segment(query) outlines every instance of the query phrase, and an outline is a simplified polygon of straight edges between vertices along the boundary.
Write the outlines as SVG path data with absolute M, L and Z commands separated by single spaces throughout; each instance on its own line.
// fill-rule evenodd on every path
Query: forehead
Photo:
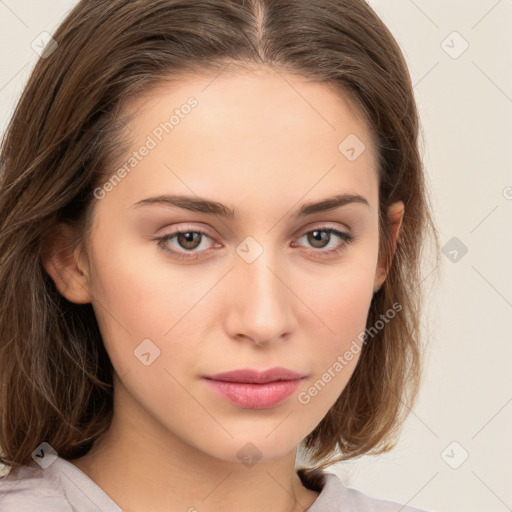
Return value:
M 130 172 L 129 180 L 116 187 L 130 204 L 149 194 L 171 192 L 192 193 L 201 196 L 231 197 L 226 202 L 233 204 L 233 191 L 239 201 L 261 198 L 271 201 L 285 200 L 291 204 L 307 194 L 310 199 L 335 192 L 359 193 L 374 200 L 377 189 L 376 159 L 371 134 L 362 118 L 348 99 L 328 85 L 301 76 L 266 68 L 249 70 L 224 71 L 219 74 L 187 75 L 160 85 L 126 105 L 127 126 L 134 151 L 151 141 L 152 148 Z

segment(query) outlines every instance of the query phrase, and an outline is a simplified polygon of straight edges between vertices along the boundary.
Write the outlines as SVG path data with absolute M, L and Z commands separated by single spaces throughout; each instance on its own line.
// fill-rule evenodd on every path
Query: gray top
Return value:
M 0 511 L 7 512 L 122 512 L 121 508 L 93 481 L 84 473 L 71 463 L 60 457 L 56 458 L 45 470 L 34 461 L 30 465 L 12 469 L 9 474 L 0 479 Z M 321 489 L 317 488 L 320 494 L 306 512 L 427 512 L 391 501 L 376 499 L 358 490 L 346 487 L 337 475 L 323 471 L 319 473 L 324 475 Z

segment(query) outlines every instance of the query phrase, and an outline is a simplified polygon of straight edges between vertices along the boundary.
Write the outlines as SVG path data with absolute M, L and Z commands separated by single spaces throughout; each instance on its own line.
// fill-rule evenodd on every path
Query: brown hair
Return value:
M 154 87 L 188 73 L 218 72 L 229 64 L 273 66 L 330 85 L 348 98 L 367 122 L 378 152 L 380 257 L 389 265 L 389 275 L 372 300 L 366 326 L 371 328 L 397 302 L 402 311 L 363 346 L 354 374 L 332 408 L 302 443 L 313 462 L 322 462 L 339 448 L 341 460 L 391 449 L 400 425 L 416 397 L 420 378 L 421 349 L 419 323 L 421 307 L 420 270 L 422 247 L 429 232 L 438 246 L 418 147 L 419 121 L 410 78 L 402 52 L 390 32 L 365 1 L 347 0 L 81 0 L 53 35 L 58 47 L 39 58 L 19 101 L 2 142 L 0 161 L 0 434 L 1 462 L 12 467 L 31 463 L 31 452 L 45 440 L 65 459 L 83 456 L 111 424 L 114 370 L 106 353 L 91 304 L 75 304 L 64 299 L 43 267 L 46 243 L 63 224 L 76 232 L 76 242 L 87 248 L 94 189 L 105 181 L 131 143 L 124 132 L 123 105 Z M 394 256 L 386 213 L 389 205 L 401 199 L 406 208 Z

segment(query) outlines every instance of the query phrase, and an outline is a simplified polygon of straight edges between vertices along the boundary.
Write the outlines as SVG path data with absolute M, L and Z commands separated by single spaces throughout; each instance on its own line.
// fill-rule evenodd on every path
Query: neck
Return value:
M 305 488 L 295 470 L 296 450 L 276 459 L 258 461 L 252 464 L 215 458 L 186 443 L 160 424 L 147 421 L 142 410 L 132 410 L 124 404 L 122 408 L 117 408 L 110 428 L 85 456 L 69 461 L 81 470 L 109 495 L 124 512 L 160 511 L 217 512 L 239 511 L 254 512 L 264 510 L 270 512 L 304 512 L 318 496 L 318 492 Z

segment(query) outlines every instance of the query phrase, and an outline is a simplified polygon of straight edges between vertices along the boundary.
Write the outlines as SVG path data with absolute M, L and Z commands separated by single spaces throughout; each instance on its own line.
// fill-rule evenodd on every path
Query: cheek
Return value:
M 328 333 L 341 343 L 364 330 L 369 307 L 372 299 L 375 274 L 376 256 L 370 247 L 361 247 L 360 250 L 354 252 L 337 266 L 330 267 L 312 281 L 312 277 L 305 275 L 301 280 L 300 292 L 324 326 L 323 332 Z
M 376 255 L 367 247 L 366 251 L 356 252 L 336 270 L 330 269 L 329 275 L 316 281 L 316 286 L 311 286 L 311 279 L 302 280 L 301 290 L 315 315 L 304 321 L 304 330 L 308 332 L 308 338 L 317 341 L 307 347 L 308 356 L 313 365 L 312 377 L 299 395 L 298 402 L 317 412 L 315 416 L 322 417 L 337 399 L 347 384 L 355 368 L 361 352 L 368 313 L 372 298 L 376 259 Z
M 95 299 L 95 310 L 107 351 L 114 367 L 130 396 L 160 424 L 207 452 L 223 457 L 238 450 L 248 440 L 259 446 L 263 452 L 274 453 L 288 449 L 311 431 L 325 415 L 345 387 L 357 363 L 358 355 L 354 353 L 351 360 L 343 359 L 353 341 L 364 328 L 372 294 L 376 258 L 370 243 L 362 244 L 338 265 L 326 265 L 321 269 L 311 263 L 289 267 L 286 280 L 293 284 L 293 292 L 300 300 L 290 296 L 290 306 L 296 319 L 295 346 L 290 348 L 290 360 L 305 362 L 303 367 L 310 371 L 310 377 L 286 407 L 296 414 L 279 428 L 275 428 L 276 420 L 271 415 L 259 425 L 251 414 L 244 414 L 227 406 L 217 410 L 207 401 L 212 399 L 196 381 L 197 374 L 206 368 L 225 367 L 228 356 L 236 353 L 233 347 L 221 354 L 213 345 L 212 333 L 218 332 L 221 339 L 226 339 L 226 333 L 220 330 L 227 314 L 235 311 L 234 289 L 241 284 L 234 281 L 219 282 L 223 273 L 207 265 L 202 266 L 166 264 L 165 258 L 153 249 L 134 249 L 136 243 L 120 238 L 118 234 L 97 232 Z M 235 440 L 226 435 L 219 422 L 234 433 Z M 213 432 L 211 438 L 204 438 L 205 430 Z M 212 350 L 211 361 L 203 353 Z M 142 340 L 151 340 L 140 348 Z M 146 366 L 143 359 L 153 361 Z M 240 361 L 232 361 L 234 367 Z M 207 410 L 200 404 L 208 404 Z
M 373 281 L 368 278 L 352 274 L 347 276 L 342 276 L 337 279 L 333 277 L 324 289 L 310 296 L 311 303 L 316 305 L 315 311 L 318 311 L 319 316 L 330 329 L 334 332 L 336 336 L 340 335 L 344 338 L 355 329 L 363 327 L 365 323 L 372 295 L 372 285 Z
M 191 398 L 187 383 L 194 382 L 206 368 L 220 367 L 226 363 L 215 363 L 218 353 L 217 348 L 213 352 L 213 362 L 204 359 L 204 339 L 210 339 L 222 312 L 215 309 L 221 302 L 218 298 L 218 274 L 205 266 L 201 272 L 192 265 L 168 265 L 164 256 L 156 254 L 156 249 L 148 256 L 148 251 L 135 252 L 132 247 L 130 259 L 120 257 L 128 251 L 112 244 L 108 253 L 98 253 L 99 270 L 95 297 L 100 305 L 95 310 L 106 350 L 116 372 L 130 393 L 140 404 L 149 409 L 164 422 L 169 410 L 169 399 L 183 410 L 191 407 Z M 189 413 L 198 424 L 204 422 L 203 409 L 192 407 Z
M 159 357 L 165 355 L 165 350 L 174 332 L 179 331 L 186 322 L 187 318 L 186 314 L 206 291 L 206 284 L 196 279 L 191 279 L 187 272 L 161 264 L 163 259 L 149 243 L 143 246 L 138 240 L 138 245 L 118 231 L 114 232 L 106 228 L 97 230 L 93 249 L 95 266 L 94 279 L 92 284 L 93 302 L 96 316 L 106 349 L 118 374 L 122 375 L 141 366 L 141 362 L 137 357 L 137 349 L 143 342 L 153 356 L 160 351 Z M 158 256 L 159 262 L 155 261 Z

